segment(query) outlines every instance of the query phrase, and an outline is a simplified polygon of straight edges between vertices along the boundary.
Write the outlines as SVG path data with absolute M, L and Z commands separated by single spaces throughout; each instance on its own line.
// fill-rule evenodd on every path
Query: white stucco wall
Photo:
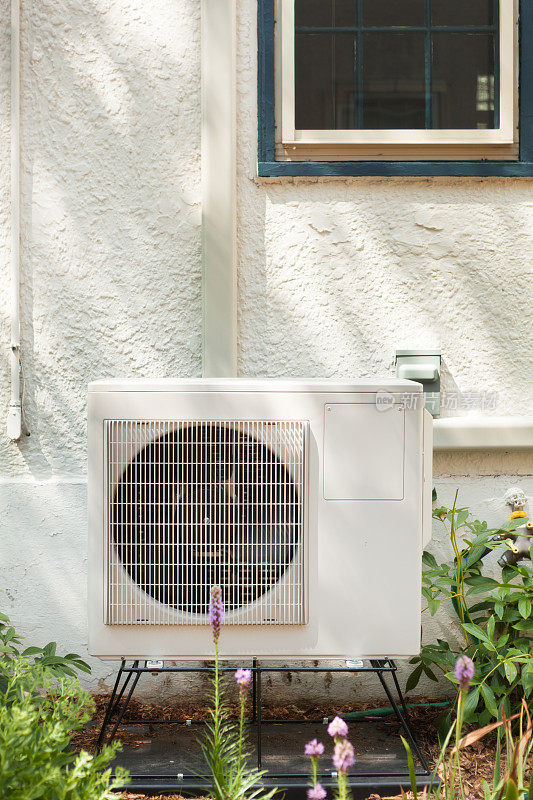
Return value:
M 64 650 L 86 650 L 86 584 L 85 394 L 87 381 L 98 377 L 196 375 L 201 373 L 199 3 L 195 0 L 88 0 L 23 0 L 22 197 L 22 354 L 25 384 L 24 409 L 30 435 L 16 445 L 7 440 L 3 423 L 8 399 L 9 131 L 9 2 L 0 0 L 0 265 L 5 274 L 0 284 L 1 336 L 0 459 L 0 604 L 32 642 L 59 641 Z M 497 414 L 531 414 L 531 263 L 533 252 L 533 197 L 531 180 L 402 179 L 298 180 L 268 181 L 255 178 L 256 139 L 255 0 L 238 0 L 238 199 L 239 369 L 241 375 L 360 376 L 391 373 L 394 351 L 400 347 L 443 347 L 445 389 L 498 391 Z M 462 504 L 473 504 L 476 514 L 495 523 L 506 517 L 502 494 L 516 482 L 533 496 L 532 453 L 453 455 L 435 457 L 436 488 L 446 501 L 459 486 Z M 323 680 L 324 697 L 348 699 L 353 683 Z M 113 667 L 95 662 L 91 687 L 107 686 Z M 449 618 L 444 615 L 427 632 L 449 631 Z M 316 697 L 316 687 L 294 679 L 292 686 Z M 439 553 L 446 545 L 438 533 L 433 545 Z

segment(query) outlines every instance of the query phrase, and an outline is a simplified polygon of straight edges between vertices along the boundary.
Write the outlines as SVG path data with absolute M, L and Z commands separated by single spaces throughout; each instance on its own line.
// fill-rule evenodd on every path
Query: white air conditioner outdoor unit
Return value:
M 213 648 L 207 613 L 210 587 L 219 583 L 223 588 L 226 611 L 220 654 L 230 657 L 307 658 L 410 656 L 420 651 L 421 553 L 430 535 L 432 431 L 420 384 L 402 380 L 363 381 L 198 379 L 98 381 L 89 386 L 88 423 L 89 455 L 89 652 L 102 658 L 194 659 L 212 656 Z

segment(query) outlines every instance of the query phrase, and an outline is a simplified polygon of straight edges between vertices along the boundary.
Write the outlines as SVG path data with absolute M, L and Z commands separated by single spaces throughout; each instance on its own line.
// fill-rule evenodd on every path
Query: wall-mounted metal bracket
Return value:
M 397 377 L 416 381 L 422 384 L 424 393 L 425 407 L 433 416 L 438 416 L 440 412 L 440 386 L 441 350 L 397 350 L 395 360 Z

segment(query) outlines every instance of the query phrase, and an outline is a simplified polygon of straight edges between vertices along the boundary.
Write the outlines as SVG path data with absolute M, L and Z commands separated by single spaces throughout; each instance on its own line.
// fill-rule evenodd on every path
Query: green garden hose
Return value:
M 395 713 L 393 708 L 389 706 L 387 707 L 372 708 L 362 711 L 347 712 L 342 714 L 344 720 L 357 720 L 371 717 L 388 716 Z M 408 709 L 438 707 L 449 707 L 451 701 L 435 701 L 433 702 L 410 703 L 405 705 Z

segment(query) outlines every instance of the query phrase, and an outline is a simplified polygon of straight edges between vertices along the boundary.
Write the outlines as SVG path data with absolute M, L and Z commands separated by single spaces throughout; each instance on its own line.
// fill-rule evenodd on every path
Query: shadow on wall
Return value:
M 92 2 L 76 5 L 49 0 L 24 6 L 22 42 L 23 62 L 22 126 L 23 180 L 22 211 L 22 352 L 25 382 L 25 416 L 32 435 L 19 446 L 27 470 L 40 480 L 55 474 L 81 474 L 85 468 L 85 410 L 87 381 L 100 377 L 127 375 L 193 375 L 201 373 L 200 201 L 199 18 L 199 6 L 191 0 L 177 4 L 162 0 L 148 7 L 139 0 L 126 3 Z

